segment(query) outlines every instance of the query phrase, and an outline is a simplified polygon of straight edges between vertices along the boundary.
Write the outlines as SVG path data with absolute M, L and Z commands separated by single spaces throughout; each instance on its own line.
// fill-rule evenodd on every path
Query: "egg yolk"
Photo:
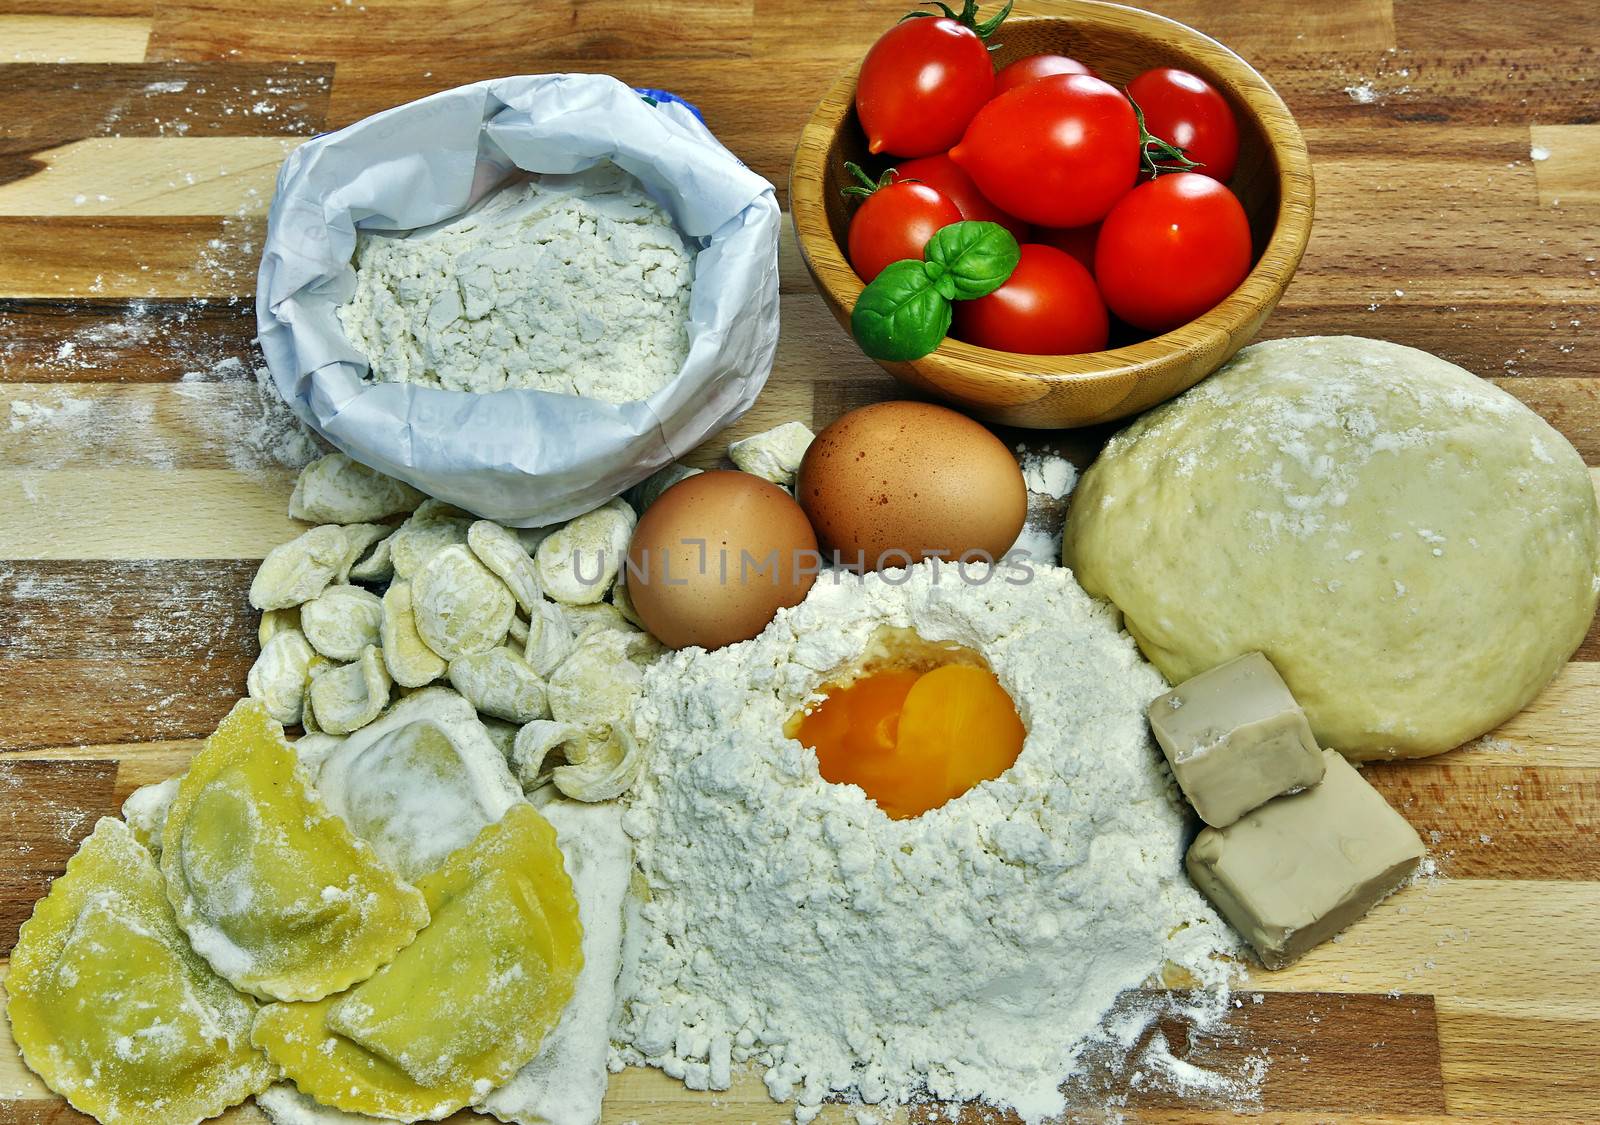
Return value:
M 910 819 L 946 803 L 981 782 L 997 777 L 1013 764 L 1020 753 L 1026 731 L 1009 696 L 989 669 L 962 664 L 950 664 L 928 670 L 887 669 L 870 673 L 848 684 L 823 686 L 824 700 L 795 718 L 790 734 L 817 753 L 821 776 L 831 783 L 859 785 L 891 819 Z

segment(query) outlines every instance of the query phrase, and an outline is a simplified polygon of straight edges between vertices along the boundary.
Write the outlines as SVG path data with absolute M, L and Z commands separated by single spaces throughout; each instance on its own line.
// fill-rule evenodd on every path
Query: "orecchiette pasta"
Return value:
M 299 606 L 293 606 L 287 608 L 266 610 L 262 612 L 258 628 L 258 644 L 264 647 L 274 635 L 287 629 L 300 630 Z
M 551 776 L 556 788 L 568 797 L 588 802 L 607 801 L 619 796 L 634 784 L 643 765 L 643 756 L 639 745 L 625 726 L 620 724 L 612 727 L 599 736 L 587 735 L 581 761 L 555 767 Z
M 283 609 L 298 605 L 317 595 L 335 579 L 347 562 L 350 540 L 344 528 L 333 525 L 323 525 L 308 530 L 295 539 L 273 548 L 264 559 L 252 582 L 249 594 L 250 605 L 262 610 Z
M 344 580 L 376 583 L 389 581 L 394 575 L 393 563 L 391 553 L 394 532 L 391 530 L 365 550 L 348 569 Z
M 483 653 L 468 654 L 450 661 L 448 672 L 451 683 L 460 694 L 480 712 L 515 723 L 524 723 L 543 717 L 547 712 L 543 681 L 522 655 L 502 645 Z
M 469 547 L 484 566 L 501 579 L 514 596 L 524 613 L 531 613 L 534 606 L 542 599 L 537 571 L 533 560 L 516 536 L 492 521 L 480 520 L 470 526 L 468 536 Z
M 311 678 L 311 667 L 316 654 L 304 635 L 296 628 L 275 633 L 263 646 L 247 677 L 247 690 L 250 697 L 263 702 L 272 718 L 286 726 L 302 722 L 306 692 Z
M 525 792 L 530 792 L 549 781 L 551 768 L 550 760 L 554 755 L 565 759 L 572 748 L 583 746 L 585 735 L 581 728 L 558 720 L 540 719 L 524 724 L 517 733 L 509 757 L 511 770 Z
M 368 645 L 355 662 L 330 669 L 314 677 L 308 692 L 310 709 L 320 730 L 337 735 L 348 734 L 374 720 L 389 702 L 391 681 L 382 653 L 377 647 Z
M 387 540 L 395 529 L 383 524 L 359 523 L 344 526 L 348 543 L 346 558 L 335 578 L 340 584 L 349 582 L 358 563 L 367 558 L 377 545 Z
M 472 520 L 463 518 L 438 516 L 424 516 L 419 512 L 414 514 L 399 527 L 390 538 L 390 559 L 394 575 L 401 579 L 412 579 L 437 552 L 453 545 L 466 545 Z
M 452 545 L 435 554 L 413 580 L 413 609 L 419 633 L 428 646 L 448 661 L 470 653 L 486 651 L 503 643 L 515 612 L 515 600 L 505 585 L 464 546 Z
M 301 607 L 302 632 L 315 650 L 331 660 L 343 662 L 356 661 L 366 647 L 381 643 L 380 629 L 384 614 L 383 603 L 376 595 L 359 587 L 345 584 L 331 586 Z
M 535 606 L 529 624 L 524 656 L 539 676 L 548 678 L 572 651 L 576 637 L 563 607 L 549 601 L 542 601 Z
M 300 472 L 290 499 L 289 514 L 294 518 L 309 522 L 346 524 L 374 521 L 411 510 L 423 501 L 423 495 L 409 486 L 357 462 L 335 451 L 311 463 Z
M 619 497 L 592 511 L 576 518 L 540 542 L 536 554 L 537 572 L 545 593 L 554 600 L 570 605 L 586 605 L 601 601 L 615 580 L 628 547 L 636 519 L 633 510 Z
M 631 712 L 633 703 L 642 689 L 643 671 L 631 657 L 635 644 L 631 634 L 602 629 L 585 635 L 572 653 L 553 673 L 547 685 L 547 697 L 552 717 L 571 723 L 594 735 L 600 735 Z
M 383 614 L 380 630 L 382 650 L 386 666 L 396 683 L 407 688 L 417 688 L 427 685 L 445 674 L 448 663 L 428 646 L 417 630 L 414 614 L 411 583 L 403 579 L 392 583 L 382 598 Z

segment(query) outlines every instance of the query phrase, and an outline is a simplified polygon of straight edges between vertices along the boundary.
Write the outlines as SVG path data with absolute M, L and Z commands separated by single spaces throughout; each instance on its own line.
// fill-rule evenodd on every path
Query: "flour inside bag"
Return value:
M 681 102 L 647 100 L 616 79 L 593 75 L 544 75 L 491 80 L 433 95 L 307 142 L 284 162 L 271 212 L 258 285 L 258 327 L 275 384 L 299 417 L 350 456 L 447 501 L 508 525 L 541 526 L 590 510 L 682 454 L 748 410 L 768 375 L 776 343 L 778 210 L 772 187 L 734 158 Z

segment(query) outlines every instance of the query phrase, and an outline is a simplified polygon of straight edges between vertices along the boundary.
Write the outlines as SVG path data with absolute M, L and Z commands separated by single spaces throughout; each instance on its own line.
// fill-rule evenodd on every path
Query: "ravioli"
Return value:
M 429 688 L 417 692 L 396 703 L 377 721 L 319 753 L 312 773 L 318 796 L 405 879 L 415 879 L 438 868 L 455 850 L 470 845 L 481 831 L 521 800 L 522 792 L 470 703 L 446 688 Z
M 206 1119 L 266 1088 L 277 1076 L 276 1066 L 249 1041 L 256 1003 L 236 992 L 191 950 L 172 913 L 155 860 L 124 823 L 104 817 L 21 929 L 6 982 L 13 1036 L 28 1066 L 75 1108 L 108 1125 L 179 1125 Z
M 530 805 L 520 803 L 419 883 L 432 913 L 432 923 L 394 961 L 346 992 L 314 1003 L 270 1004 L 259 1013 L 252 1036 L 303 1093 L 343 1111 L 407 1120 L 442 1118 L 508 1080 L 536 1055 L 572 998 L 583 961 L 578 905 L 552 826 Z
M 361 981 L 410 943 L 430 918 L 422 894 L 387 865 L 311 792 L 295 753 L 261 703 L 247 699 L 236 705 L 192 762 L 164 826 L 161 865 L 172 905 L 195 950 L 235 986 L 265 999 L 316 1000 Z

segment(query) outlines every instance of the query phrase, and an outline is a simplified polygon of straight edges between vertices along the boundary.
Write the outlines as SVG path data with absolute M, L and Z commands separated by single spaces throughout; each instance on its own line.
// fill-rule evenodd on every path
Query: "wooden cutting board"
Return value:
M 301 138 L 438 89 L 502 73 L 594 69 L 694 99 L 722 139 L 782 190 L 793 141 L 815 98 L 903 9 L 899 0 L 806 5 L 783 1 L 257 0 L 234 7 L 207 0 L 0 0 L 0 955 L 80 839 L 135 786 L 175 773 L 239 693 L 255 650 L 255 617 L 244 596 L 256 559 L 294 530 L 283 512 L 289 486 L 253 377 L 251 287 L 276 164 Z M 1229 43 L 1276 84 L 1305 128 L 1316 163 L 1319 214 L 1311 248 L 1267 334 L 1360 333 L 1425 347 L 1495 380 L 1552 421 L 1593 465 L 1600 464 L 1600 136 L 1599 29 L 1577 0 L 1532 5 L 1450 0 L 1163 0 L 1156 7 Z M 1600 633 L 1595 632 L 1536 704 L 1488 739 L 1427 762 L 1372 767 L 1369 776 L 1430 841 L 1438 872 L 1287 972 L 1257 973 L 1224 1035 L 1201 1035 L 1168 1018 L 1158 1025 L 1178 1058 L 1232 1077 L 1264 1059 L 1253 1107 L 1268 1120 L 1597 1120 L 1600 1103 Z M 781 347 L 773 376 L 754 412 L 696 458 L 714 464 L 728 440 L 795 417 L 821 426 L 849 407 L 895 395 L 895 386 L 852 347 L 815 296 L 785 233 Z M 614 1079 L 608 1121 L 782 1121 L 753 1076 L 723 1095 L 694 1094 L 650 1071 Z M 1228 1097 L 1179 1099 L 1138 1065 L 1102 1060 L 1072 1101 L 1090 1119 L 1112 1103 L 1134 1121 L 1184 1122 L 1227 1118 Z M 0 1124 L 80 1121 L 27 1072 L 0 1041 Z M 1105 434 L 1030 435 L 1087 464 Z

